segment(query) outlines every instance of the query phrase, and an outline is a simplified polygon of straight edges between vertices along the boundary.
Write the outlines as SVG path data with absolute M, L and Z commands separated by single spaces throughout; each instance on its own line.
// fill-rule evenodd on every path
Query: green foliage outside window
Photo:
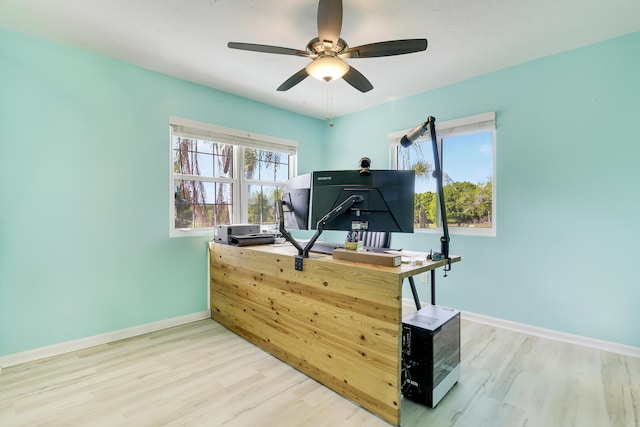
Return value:
M 491 148 L 493 135 L 490 131 L 477 133 L 445 138 L 442 144 L 444 148 L 442 156 L 445 206 L 447 213 L 448 225 L 456 227 L 481 228 L 492 228 L 493 186 L 492 180 L 493 160 L 491 155 Z M 435 191 L 435 178 L 432 177 L 434 168 L 429 161 L 433 161 L 431 141 L 421 141 L 407 148 L 398 147 L 398 169 L 414 169 L 416 176 L 416 192 L 414 202 L 414 225 L 415 229 L 435 228 L 438 222 L 437 199 Z M 447 173 L 453 169 L 458 176 L 468 177 L 475 173 L 476 182 L 474 183 L 466 179 L 455 180 Z M 491 176 L 478 178 L 476 170 L 486 172 Z

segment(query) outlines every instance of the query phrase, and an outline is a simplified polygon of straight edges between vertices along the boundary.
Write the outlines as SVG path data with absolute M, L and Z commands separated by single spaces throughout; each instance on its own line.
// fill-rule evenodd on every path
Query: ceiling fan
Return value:
M 374 87 L 365 76 L 345 62 L 343 59 L 382 57 L 412 53 L 427 50 L 427 39 L 413 39 L 386 41 L 351 47 L 340 37 L 343 13 L 342 0 L 319 0 L 317 19 L 318 36 L 307 43 L 306 50 L 258 44 L 231 42 L 227 43 L 229 48 L 259 52 L 298 56 L 308 58 L 312 60 L 307 66 L 296 73 L 278 87 L 277 91 L 285 91 L 293 87 L 310 75 L 320 80 L 330 81 L 335 79 L 342 78 L 356 89 L 362 92 L 367 92 Z

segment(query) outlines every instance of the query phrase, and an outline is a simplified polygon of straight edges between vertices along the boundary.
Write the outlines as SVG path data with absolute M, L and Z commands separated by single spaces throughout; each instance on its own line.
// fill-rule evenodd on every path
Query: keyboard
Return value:
M 320 253 L 325 254 L 332 255 L 334 249 L 339 248 L 344 249 L 344 243 L 326 242 L 316 241 L 310 250 L 312 252 Z

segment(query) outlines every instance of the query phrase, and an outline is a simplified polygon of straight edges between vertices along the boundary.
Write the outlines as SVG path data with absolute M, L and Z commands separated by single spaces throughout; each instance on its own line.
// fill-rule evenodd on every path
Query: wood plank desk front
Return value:
M 294 270 L 295 248 L 288 246 L 267 245 L 240 247 L 210 243 L 210 296 L 211 318 L 290 365 L 391 423 L 400 425 L 402 279 L 446 265 L 446 261 L 428 262 L 421 266 L 388 267 L 334 260 L 331 256 L 315 254 L 304 260 L 303 271 Z M 452 262 L 460 261 L 460 257 L 453 257 Z

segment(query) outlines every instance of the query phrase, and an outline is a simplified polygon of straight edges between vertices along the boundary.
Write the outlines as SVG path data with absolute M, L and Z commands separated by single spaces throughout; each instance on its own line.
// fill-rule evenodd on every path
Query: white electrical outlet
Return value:
M 423 272 L 421 275 L 421 279 L 422 283 L 429 283 L 429 276 L 427 272 Z

